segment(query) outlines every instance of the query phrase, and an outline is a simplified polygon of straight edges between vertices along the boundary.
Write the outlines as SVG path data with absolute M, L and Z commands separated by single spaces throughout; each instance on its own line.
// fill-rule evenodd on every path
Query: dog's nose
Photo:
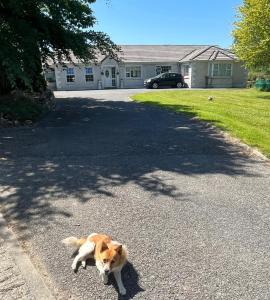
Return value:
M 105 273 L 105 275 L 109 275 L 109 270 L 106 270 Z

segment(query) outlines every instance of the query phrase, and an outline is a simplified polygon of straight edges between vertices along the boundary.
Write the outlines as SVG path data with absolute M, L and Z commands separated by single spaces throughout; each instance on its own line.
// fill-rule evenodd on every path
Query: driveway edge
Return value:
M 237 145 L 242 148 L 242 149 L 241 153 L 251 158 L 253 157 L 254 158 L 258 159 L 267 163 L 270 163 L 270 159 L 263 154 L 260 150 L 247 144 L 244 142 L 239 138 L 233 136 L 229 133 L 225 131 L 224 131 L 213 124 L 200 119 L 197 117 L 193 117 L 195 118 L 191 118 L 191 120 L 195 121 L 205 126 L 214 130 L 224 138 L 224 140 L 234 145 Z
M 242 154 L 246 155 L 249 157 L 254 157 L 268 163 L 270 163 L 270 159 L 263 154 L 260 150 L 247 144 L 240 139 L 233 136 L 228 133 L 228 132 L 224 131 L 213 124 L 203 120 L 197 117 L 192 117 L 194 118 L 190 118 L 190 120 L 195 121 L 200 124 L 214 130 L 219 134 L 227 141 L 232 144 L 240 146 L 243 149 Z M 184 112 L 179 112 L 165 108 L 166 107 L 156 106 L 164 110 L 167 110 L 176 114 L 180 114 L 184 115 L 188 117 Z M 132 95 L 127 99 L 129 100 L 136 103 L 140 103 L 132 99 Z
M 55 298 L 47 287 L 43 280 L 41 276 L 32 263 L 30 259 L 20 246 L 15 234 L 7 227 L 6 221 L 0 212 L 0 236 L 4 241 L 5 247 L 9 256 L 10 256 L 15 264 L 18 268 L 20 272 L 28 287 L 32 297 L 39 300 L 55 300 Z

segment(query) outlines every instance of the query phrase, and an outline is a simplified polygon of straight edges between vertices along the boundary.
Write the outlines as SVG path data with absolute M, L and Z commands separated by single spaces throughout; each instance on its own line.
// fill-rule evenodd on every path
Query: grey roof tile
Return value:
M 219 60 L 235 60 L 236 56 L 228 50 L 220 48 L 216 46 L 206 45 L 120 45 L 121 49 L 119 56 L 120 60 L 125 63 L 139 63 L 143 62 L 154 63 L 163 63 L 182 62 L 206 60 L 206 61 Z M 101 62 L 106 56 L 97 53 L 97 62 Z M 74 63 L 80 63 L 80 61 L 71 53 L 71 57 Z M 63 63 L 69 63 L 64 61 Z
M 224 60 L 235 60 L 237 59 L 235 55 L 231 52 L 228 50 L 223 49 L 216 46 L 209 46 L 202 49 L 200 49 L 192 53 L 181 59 L 180 60 L 181 62 L 194 61 L 205 61 Z

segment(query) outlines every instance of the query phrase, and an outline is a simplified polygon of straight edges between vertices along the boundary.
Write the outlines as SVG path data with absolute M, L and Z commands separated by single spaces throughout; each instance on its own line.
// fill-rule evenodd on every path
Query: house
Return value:
M 82 64 L 75 58 L 73 64 L 68 63 L 51 65 L 47 71 L 46 76 L 50 87 L 59 90 L 80 90 L 95 89 L 118 88 L 142 88 L 144 85 L 144 80 L 165 72 L 177 72 L 182 74 L 189 88 L 215 88 L 246 87 L 247 71 L 237 59 L 235 55 L 228 50 L 220 48 L 216 46 L 176 45 L 122 45 L 118 61 L 109 57 L 101 57 L 97 62 L 86 65 Z

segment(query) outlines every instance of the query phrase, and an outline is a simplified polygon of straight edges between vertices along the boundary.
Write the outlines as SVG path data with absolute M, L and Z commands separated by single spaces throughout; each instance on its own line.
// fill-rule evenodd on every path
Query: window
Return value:
M 93 68 L 91 67 L 86 67 L 85 70 L 85 78 L 86 82 L 93 82 L 94 80 L 93 72 Z
M 162 74 L 163 73 L 170 72 L 172 68 L 171 66 L 157 66 L 156 69 L 156 75 Z
M 190 66 L 188 65 L 184 65 L 183 68 L 183 76 L 189 76 L 190 74 Z
M 56 81 L 55 78 L 55 71 L 51 69 L 46 69 L 45 72 L 45 78 L 47 82 L 51 83 Z
M 212 76 L 216 77 L 219 76 L 224 77 L 228 77 L 232 76 L 232 64 L 226 63 L 215 63 L 213 64 L 212 65 L 212 69 L 210 75 L 212 72 Z
M 126 67 L 126 77 L 129 78 L 141 78 L 141 67 L 139 66 L 135 66 L 133 67 Z
M 173 73 L 171 75 L 170 73 L 170 78 L 174 79 L 179 78 L 179 74 Z
M 68 84 L 69 83 L 71 83 L 75 82 L 75 77 L 74 68 L 67 68 L 66 73 L 67 71 L 66 75 Z

